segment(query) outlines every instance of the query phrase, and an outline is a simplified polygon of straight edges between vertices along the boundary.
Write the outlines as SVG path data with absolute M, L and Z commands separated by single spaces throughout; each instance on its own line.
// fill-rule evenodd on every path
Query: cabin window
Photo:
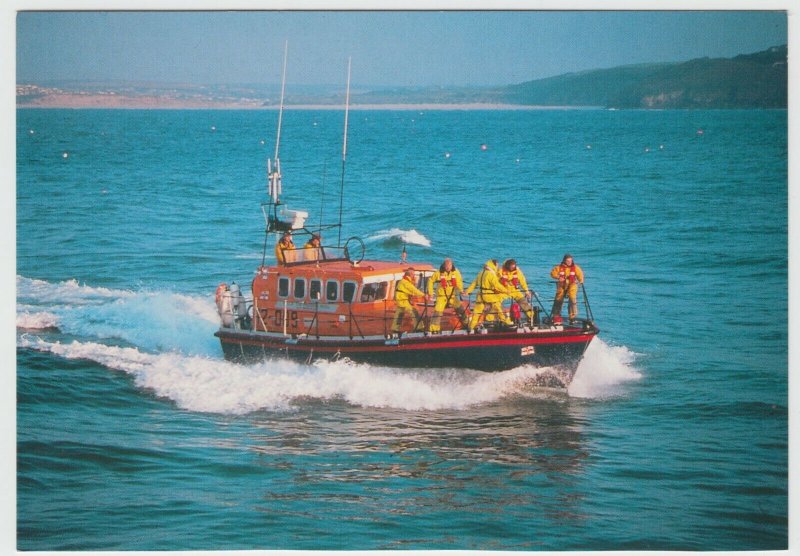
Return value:
M 338 300 L 338 295 L 339 285 L 337 281 L 330 280 L 326 284 L 326 301 L 334 302 Z
M 305 298 L 306 282 L 305 278 L 295 278 L 294 285 L 294 297 L 297 299 L 301 299 Z
M 313 279 L 310 281 L 309 290 L 310 298 L 313 300 L 321 300 L 322 281 L 318 279 Z
M 289 293 L 289 277 L 280 277 L 278 281 L 278 296 L 283 298 L 288 297 Z
M 388 282 L 382 282 L 376 283 L 365 284 L 362 289 L 361 298 L 360 297 L 361 302 L 368 302 L 381 300 L 385 299 L 388 287 Z
M 357 290 L 358 284 L 352 281 L 345 281 L 342 286 L 342 291 L 343 301 L 346 303 L 352 303 L 355 299 L 355 295 Z

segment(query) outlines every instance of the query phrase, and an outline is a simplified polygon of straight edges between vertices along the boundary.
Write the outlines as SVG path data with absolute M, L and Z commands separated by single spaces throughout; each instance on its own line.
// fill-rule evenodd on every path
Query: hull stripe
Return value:
M 331 345 L 327 342 L 302 340 L 295 343 L 287 343 L 283 341 L 275 341 L 271 338 L 252 338 L 242 335 L 219 333 L 220 341 L 230 344 L 262 346 L 269 349 L 314 351 L 329 352 L 365 352 L 390 351 L 435 350 L 461 348 L 509 346 L 526 346 L 546 344 L 569 344 L 589 342 L 596 334 L 585 334 L 565 336 L 532 338 L 528 337 L 518 338 L 502 338 L 486 339 L 480 338 L 472 341 L 462 340 L 432 342 L 428 339 L 416 339 L 406 340 L 414 343 L 386 344 L 381 341 L 373 341 L 373 345 Z

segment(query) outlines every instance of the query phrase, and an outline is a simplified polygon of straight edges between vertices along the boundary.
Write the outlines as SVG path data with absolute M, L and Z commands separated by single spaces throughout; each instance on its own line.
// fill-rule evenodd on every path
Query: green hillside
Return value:
M 397 88 L 364 92 L 353 97 L 355 102 L 368 103 L 485 103 L 539 106 L 582 106 L 635 108 L 786 108 L 788 100 L 787 46 L 783 45 L 753 54 L 743 55 L 728 59 L 697 59 L 685 62 L 635 65 L 572 73 L 512 85 L 487 88 Z
M 512 104 L 570 106 L 608 106 L 617 99 L 621 91 L 633 86 L 673 65 L 671 64 L 641 64 L 567 74 L 508 86 L 498 90 L 499 96 L 504 102 Z
M 657 108 L 787 108 L 788 92 L 787 46 L 781 46 L 751 55 L 743 55 L 730 59 L 698 59 L 665 68 L 621 89 L 609 104 L 618 107 Z
M 728 59 L 697 59 L 681 63 L 636 65 L 568 74 L 509 86 L 499 89 L 499 100 L 513 104 L 540 105 L 598 106 L 626 108 L 786 108 L 788 100 L 787 46 L 783 45 L 760 52 Z

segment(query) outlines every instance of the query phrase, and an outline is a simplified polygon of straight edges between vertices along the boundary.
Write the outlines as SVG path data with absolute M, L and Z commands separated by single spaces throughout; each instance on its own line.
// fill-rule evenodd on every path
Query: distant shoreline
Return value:
M 274 111 L 280 108 L 276 105 L 261 105 L 230 103 L 194 103 L 146 101 L 116 102 L 97 102 L 83 97 L 79 103 L 72 100 L 24 103 L 17 103 L 16 109 L 81 109 L 132 110 L 235 110 Z M 602 109 L 602 107 L 582 106 L 523 105 L 507 104 L 478 103 L 389 103 L 385 104 L 351 104 L 349 110 L 372 111 L 380 110 L 433 111 L 488 110 L 524 111 L 539 110 L 581 110 Z M 285 110 L 329 110 L 340 111 L 344 109 L 344 105 L 330 104 L 292 104 L 283 106 Z

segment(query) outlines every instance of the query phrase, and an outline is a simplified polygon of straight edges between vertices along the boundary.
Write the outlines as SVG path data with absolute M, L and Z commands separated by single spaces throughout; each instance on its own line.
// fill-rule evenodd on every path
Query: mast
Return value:
M 339 225 L 337 246 L 341 246 L 342 213 L 343 207 L 343 197 L 347 144 L 348 119 L 349 113 L 350 81 L 351 75 L 351 57 L 348 57 L 348 63 L 347 84 L 345 110 L 343 147 L 342 152 L 342 166 L 340 192 Z
M 269 158 L 267 163 L 269 186 L 269 194 L 273 203 L 277 204 L 282 191 L 282 186 L 279 155 L 279 151 L 282 123 L 282 117 L 284 105 L 285 91 L 286 74 L 288 51 L 288 39 L 285 44 L 282 74 L 281 94 L 274 159 L 274 168 Z

